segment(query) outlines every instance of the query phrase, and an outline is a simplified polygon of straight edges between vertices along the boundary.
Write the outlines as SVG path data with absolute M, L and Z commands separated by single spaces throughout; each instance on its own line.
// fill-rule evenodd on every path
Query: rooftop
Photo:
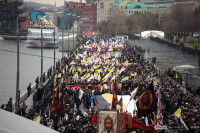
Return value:
M 127 5 L 123 8 L 126 9 L 147 9 L 146 5 L 143 3 L 137 2 L 139 3 L 135 3 L 131 2 L 133 3 L 127 3 Z

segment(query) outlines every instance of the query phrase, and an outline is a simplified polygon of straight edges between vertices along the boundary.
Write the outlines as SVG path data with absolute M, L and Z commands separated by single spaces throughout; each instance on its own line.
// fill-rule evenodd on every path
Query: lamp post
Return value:
M 74 49 L 74 22 L 73 22 L 73 25 L 72 25 L 73 26 L 73 49 Z M 75 17 L 76 16 L 76 14 L 73 14 L 72 17 Z M 73 19 L 76 19 L 76 18 L 73 18 Z M 73 21 L 74 21 L 74 20 Z
M 63 37 L 64 35 L 63 36 L 64 28 L 64 18 L 65 18 L 63 14 L 62 19 L 62 60 L 64 55 L 63 51 L 64 53 L 63 49 L 64 41 Z
M 56 57 L 55 48 L 55 44 L 56 46 L 55 41 L 55 24 L 54 26 L 54 63 L 53 74 L 55 71 L 55 66 L 56 68 L 55 63 L 55 55 Z
M 89 18 L 85 17 L 84 17 L 82 21 L 81 32 L 81 38 L 82 36 L 82 29 L 84 32 L 83 27 L 83 22 L 89 20 Z
M 68 53 L 69 53 L 69 19 L 68 21 Z M 69 58 L 69 54 L 68 54 L 68 58 Z M 70 17 L 69 16 L 69 18 L 70 18 Z
M 42 86 L 43 80 L 43 36 L 42 25 L 40 26 L 41 30 L 41 82 L 40 82 Z
M 20 60 L 19 55 L 19 27 L 18 29 L 19 23 L 18 25 L 19 15 L 17 18 L 17 29 L 16 27 L 17 31 L 16 29 L 17 35 L 17 72 L 16 87 L 16 94 L 15 109 L 19 108 L 18 107 L 18 105 L 19 103 L 18 104 L 19 98 L 18 100 L 19 92 L 19 80 L 20 76 L 19 67 L 19 58 Z
M 71 13 L 66 14 L 69 16 L 68 21 L 68 54 L 69 52 L 69 24 Z M 68 56 L 69 58 L 69 53 Z
M 74 49 L 74 23 L 73 25 L 73 51 Z

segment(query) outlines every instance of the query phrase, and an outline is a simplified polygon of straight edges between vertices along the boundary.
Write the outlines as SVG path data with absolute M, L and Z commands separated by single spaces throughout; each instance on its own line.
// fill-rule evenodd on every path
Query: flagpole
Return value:
M 131 98 L 126 106 L 125 110 L 125 112 L 129 104 L 132 99 L 133 98 Z

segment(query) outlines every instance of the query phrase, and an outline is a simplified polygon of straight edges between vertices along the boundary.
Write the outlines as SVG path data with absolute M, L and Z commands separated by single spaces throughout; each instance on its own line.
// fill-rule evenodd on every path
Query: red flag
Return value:
M 123 62 L 122 57 L 121 59 L 121 65 Z
M 147 131 L 147 130 L 152 132 L 155 133 L 156 133 L 154 126 L 147 126 L 139 122 L 133 118 L 132 119 L 132 127 L 134 127 L 142 130 Z M 125 124 L 129 125 L 129 121 L 128 116 L 129 118 L 128 114 L 123 115 L 125 116 Z
M 50 110 L 51 116 L 52 116 L 57 113 L 58 113 L 59 101 L 58 87 L 58 85 L 57 85 L 54 91 L 54 93 L 52 101 L 51 112 Z
M 65 113 L 65 96 L 63 92 L 62 95 L 60 98 L 60 104 L 59 102 L 60 106 L 60 113 L 61 117 L 64 117 Z
M 92 115 L 91 123 L 93 124 L 97 124 L 98 116 L 93 114 Z
M 157 110 L 157 125 L 162 126 L 162 115 L 161 110 L 162 112 L 161 103 L 161 96 L 160 89 L 160 85 L 159 83 L 159 88 L 158 97 Z

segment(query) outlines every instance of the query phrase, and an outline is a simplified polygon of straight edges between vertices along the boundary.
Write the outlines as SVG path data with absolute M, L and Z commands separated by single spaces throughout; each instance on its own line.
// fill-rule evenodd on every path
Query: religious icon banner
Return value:
M 97 133 L 119 133 L 118 130 L 118 124 L 119 126 L 118 121 L 119 123 L 118 116 L 118 111 L 116 110 L 99 110 L 98 114 L 98 118 Z

